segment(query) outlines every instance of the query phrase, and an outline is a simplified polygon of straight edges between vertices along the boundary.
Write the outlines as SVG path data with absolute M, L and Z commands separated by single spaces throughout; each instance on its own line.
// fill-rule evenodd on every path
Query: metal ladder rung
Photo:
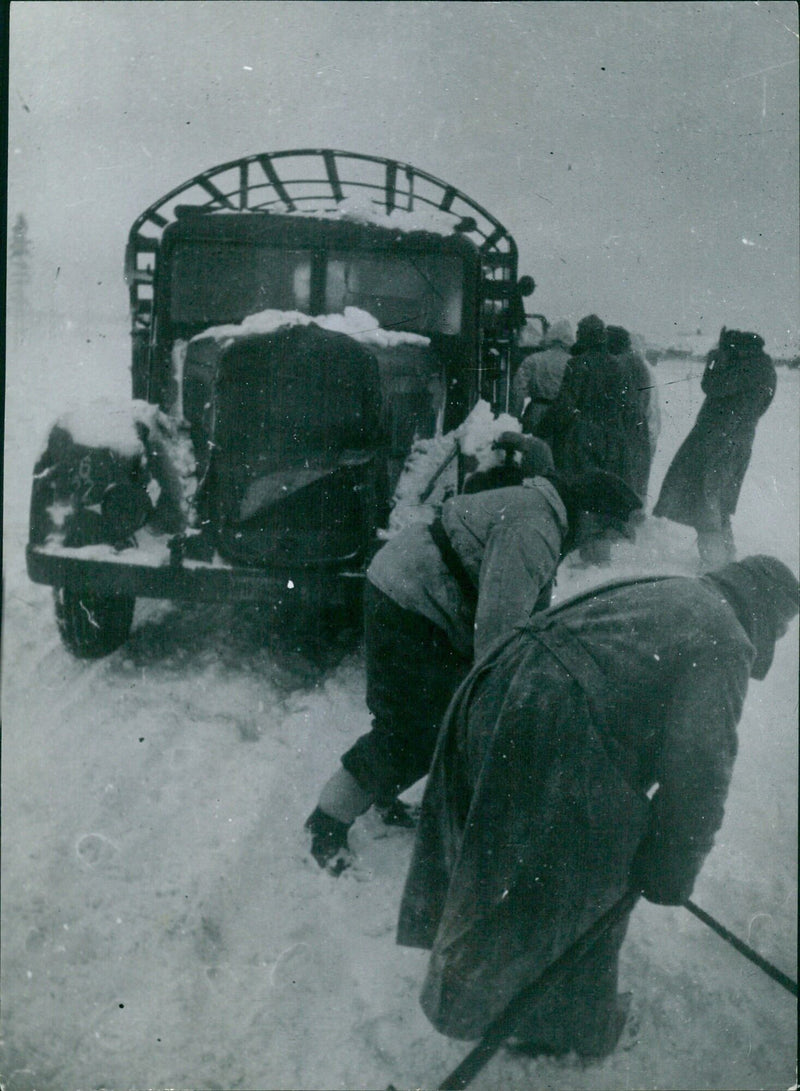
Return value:
M 154 254 L 158 252 L 160 245 L 160 240 L 151 236 L 137 235 L 135 241 L 135 247 L 137 252 Z

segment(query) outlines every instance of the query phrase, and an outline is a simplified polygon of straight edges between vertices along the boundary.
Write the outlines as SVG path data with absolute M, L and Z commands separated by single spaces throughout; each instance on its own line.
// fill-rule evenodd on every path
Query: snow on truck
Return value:
M 531 277 L 517 278 L 517 245 L 502 223 L 454 187 L 405 162 L 327 149 L 282 151 L 251 156 L 211 168 L 172 190 L 141 213 L 130 230 L 125 260 L 132 326 L 132 399 L 122 404 L 95 403 L 57 419 L 34 469 L 27 564 L 31 580 L 53 586 L 57 624 L 66 646 L 79 657 L 101 657 L 122 644 L 130 633 L 136 596 L 165 599 L 324 602 L 352 599 L 388 519 L 398 479 L 415 442 L 456 430 L 480 400 L 505 410 L 518 334 L 525 320 L 522 298 L 534 289 Z

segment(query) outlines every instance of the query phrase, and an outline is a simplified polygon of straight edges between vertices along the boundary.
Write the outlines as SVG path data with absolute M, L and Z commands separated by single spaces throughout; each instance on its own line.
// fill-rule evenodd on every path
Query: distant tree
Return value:
M 30 281 L 30 257 L 32 248 L 28 233 L 28 224 L 24 215 L 20 213 L 17 217 L 10 236 L 8 261 L 9 273 L 9 297 L 10 311 L 9 315 L 17 341 L 23 338 L 27 328 L 29 315 L 28 300 L 28 289 Z

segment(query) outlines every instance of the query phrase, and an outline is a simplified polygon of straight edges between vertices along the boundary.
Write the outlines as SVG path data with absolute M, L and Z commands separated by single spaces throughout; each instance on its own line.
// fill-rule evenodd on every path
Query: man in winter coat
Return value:
M 566 367 L 570 358 L 569 350 L 574 340 L 569 322 L 560 319 L 549 328 L 541 346 L 523 359 L 513 379 L 509 411 L 521 420 L 525 431 L 531 432 L 558 394 Z
M 481 656 L 514 625 L 525 622 L 533 611 L 548 606 L 558 562 L 579 540 L 582 510 L 593 509 L 600 522 L 591 532 L 601 533 L 612 524 L 623 533 L 628 517 L 640 501 L 620 480 L 596 471 L 569 483 L 554 475 L 547 445 L 530 437 L 515 437 L 529 448 L 520 473 L 529 473 L 521 485 L 459 495 L 446 502 L 433 526 L 411 525 L 386 544 L 374 557 L 367 573 L 364 608 L 367 700 L 374 726 L 343 755 L 340 767 L 322 789 L 317 806 L 305 824 L 312 834 L 311 851 L 318 863 L 337 874 L 348 865 L 347 834 L 355 818 L 375 803 L 389 822 L 412 825 L 396 797 L 428 772 L 441 720 L 453 693 L 477 656 Z
M 777 641 L 798 611 L 798 580 L 779 560 L 757 555 L 700 578 L 670 577 L 621 581 L 595 589 L 531 619 L 477 663 L 454 697 L 442 727 L 424 796 L 414 852 L 400 910 L 398 943 L 432 950 L 421 1000 L 425 1013 L 440 1033 L 462 1039 L 477 1039 L 521 990 L 532 983 L 630 888 L 656 903 L 678 905 L 687 899 L 721 822 L 737 746 L 736 730 L 750 678 L 764 679 Z M 617 994 L 618 957 L 629 919 L 624 916 L 564 979 L 546 993 L 516 1029 L 517 1047 L 532 1055 L 576 1053 L 589 1061 L 614 1049 L 626 1018 Z
M 566 474 L 576 474 L 588 468 L 606 468 L 607 456 L 606 419 L 616 417 L 611 403 L 617 391 L 605 389 L 609 373 L 606 366 L 608 359 L 605 325 L 596 315 L 588 315 L 578 323 L 576 341 L 569 351 L 570 355 L 558 394 L 552 404 L 542 416 L 532 433 L 550 443 L 556 468 Z
M 641 483 L 642 431 L 639 425 L 639 395 L 632 391 L 630 370 L 609 354 L 606 327 L 596 315 L 590 315 L 579 322 L 577 340 L 570 350 L 571 358 L 566 368 L 560 390 L 554 402 L 541 418 L 532 432 L 550 443 L 557 470 L 567 475 L 574 475 L 593 468 L 606 470 L 622 478 L 634 492 Z M 610 543 L 596 535 L 581 551 L 582 559 L 588 563 L 607 564 L 610 559 Z
M 647 496 L 652 459 L 655 447 L 652 431 L 655 416 L 652 405 L 657 404 L 657 393 L 653 378 L 643 358 L 633 350 L 629 332 L 622 327 L 610 325 L 606 327 L 608 352 L 616 360 L 622 379 L 622 406 L 621 421 L 625 436 L 623 477 L 644 501 Z
M 770 357 L 763 352 L 764 340 L 756 333 L 727 330 L 723 326 L 718 345 L 709 355 L 701 384 L 706 397 L 693 427 L 670 465 L 653 513 L 695 528 L 701 562 L 704 567 L 712 567 L 734 559 L 735 553 L 731 521 L 751 455 L 757 422 L 766 411 L 774 396 L 777 379 Z

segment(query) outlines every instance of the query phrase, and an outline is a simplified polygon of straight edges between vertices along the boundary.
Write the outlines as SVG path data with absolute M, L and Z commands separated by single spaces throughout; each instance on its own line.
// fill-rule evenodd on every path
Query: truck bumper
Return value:
M 211 563 L 186 559 L 179 563 L 139 563 L 104 546 L 92 546 L 76 549 L 39 547 L 28 544 L 26 551 L 27 572 L 33 582 L 78 590 L 90 590 L 100 595 L 124 595 L 162 599 L 187 599 L 201 601 L 273 601 L 292 593 L 363 577 L 363 569 L 355 557 L 324 566 L 303 566 L 265 569 L 230 565 L 216 557 Z

